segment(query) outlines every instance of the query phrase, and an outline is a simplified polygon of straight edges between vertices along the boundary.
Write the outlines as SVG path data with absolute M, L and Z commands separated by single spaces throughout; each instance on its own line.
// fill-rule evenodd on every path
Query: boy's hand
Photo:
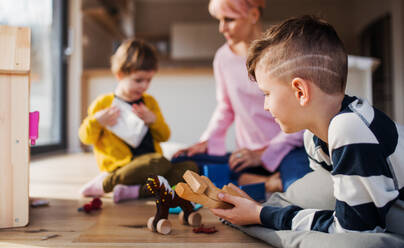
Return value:
M 261 165 L 262 163 L 261 158 L 262 154 L 264 151 L 264 149 L 254 150 L 243 148 L 232 153 L 230 157 L 229 162 L 230 169 L 236 171 L 234 172 L 238 172 L 248 167 L 257 167 Z
M 235 206 L 231 209 L 210 209 L 211 212 L 217 216 L 226 220 L 234 224 L 238 225 L 261 224 L 260 215 L 261 209 L 262 211 L 262 206 L 255 201 L 244 198 L 233 196 L 229 194 L 224 193 L 219 193 L 218 196 L 220 200 L 230 203 Z
M 105 109 L 102 110 L 95 113 L 94 116 L 97 120 L 102 126 L 113 126 L 115 125 L 120 114 L 120 110 L 117 107 L 113 106 L 112 107 Z
M 196 154 L 198 154 L 205 153 L 207 150 L 207 141 L 203 141 L 205 142 L 200 142 L 189 147 L 184 149 L 181 149 L 174 154 L 173 157 L 174 158 L 175 158 L 181 155 L 192 156 Z
M 228 186 L 228 187 L 235 191 L 241 196 L 252 201 L 254 201 L 247 193 L 232 183 L 230 183 L 226 185 Z
M 151 124 L 153 124 L 156 120 L 156 115 L 150 110 L 142 103 L 138 104 L 133 104 L 132 107 L 133 112 L 148 125 Z

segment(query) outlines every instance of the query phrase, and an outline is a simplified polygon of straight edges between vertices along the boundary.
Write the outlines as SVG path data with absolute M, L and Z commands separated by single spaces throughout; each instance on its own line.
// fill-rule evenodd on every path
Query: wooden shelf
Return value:
M 84 9 L 83 12 L 84 16 L 87 16 L 94 20 L 97 23 L 104 29 L 108 32 L 109 32 L 118 38 L 121 39 L 125 38 L 125 37 L 124 33 L 120 30 L 120 26 L 118 22 L 115 18 L 108 14 L 108 12 L 102 7 L 92 7 L 94 8 Z

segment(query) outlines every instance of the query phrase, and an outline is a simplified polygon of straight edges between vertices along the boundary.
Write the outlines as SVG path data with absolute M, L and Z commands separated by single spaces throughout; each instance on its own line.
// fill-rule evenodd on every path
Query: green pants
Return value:
M 142 185 L 140 191 L 140 197 L 151 196 L 145 189 L 145 184 L 148 176 L 159 175 L 164 177 L 167 179 L 171 186 L 184 181 L 182 177 L 186 170 L 191 170 L 198 173 L 198 168 L 197 164 L 191 161 L 186 161 L 174 164 L 169 161 L 160 154 L 158 153 L 148 153 L 135 158 L 131 162 L 109 174 L 103 181 L 103 188 L 105 193 L 111 192 L 115 186 L 119 184 L 128 185 Z

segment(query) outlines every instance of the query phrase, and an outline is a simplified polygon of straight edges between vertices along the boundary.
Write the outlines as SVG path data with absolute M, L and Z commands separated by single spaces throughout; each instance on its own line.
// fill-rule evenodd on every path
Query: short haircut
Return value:
M 267 30 L 263 37 L 253 42 L 249 50 L 247 61 L 247 66 L 249 77 L 256 82 L 256 77 L 255 72 L 258 66 L 264 66 L 266 72 L 269 76 L 289 81 L 297 77 L 311 81 L 319 87 L 324 92 L 329 94 L 340 93 L 345 91 L 347 76 L 347 56 L 344 46 L 333 27 L 325 21 L 314 16 L 305 15 L 297 18 L 291 18 L 277 25 L 273 26 Z
M 135 39 L 131 39 L 123 42 L 118 48 L 114 54 L 111 58 L 111 71 L 115 74 L 121 73 L 127 75 L 140 70 L 149 71 L 158 70 L 158 61 L 157 54 L 153 46 L 141 40 Z

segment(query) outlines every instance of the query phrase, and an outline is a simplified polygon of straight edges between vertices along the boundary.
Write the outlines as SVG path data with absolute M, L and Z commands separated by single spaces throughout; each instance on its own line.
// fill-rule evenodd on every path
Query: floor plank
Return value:
M 147 219 L 155 214 L 154 202 L 149 199 L 125 202 L 121 204 L 114 204 L 110 195 L 103 197 L 103 209 L 87 214 L 76 210 L 91 199 L 81 198 L 77 190 L 87 181 L 94 177 L 98 172 L 93 155 L 85 153 L 80 154 L 60 155 L 32 160 L 30 169 L 31 175 L 30 193 L 31 199 L 47 199 L 50 203 L 48 207 L 30 208 L 30 224 L 25 228 L 4 229 L 0 230 L 0 247 L 20 248 L 31 247 L 178 247 L 188 247 L 192 245 L 196 247 L 213 247 L 229 248 L 244 247 L 248 248 L 263 247 L 268 247 L 265 243 L 250 237 L 228 226 L 221 224 L 217 218 L 206 209 L 201 209 L 202 220 L 204 224 L 215 226 L 218 232 L 210 235 L 193 233 L 191 227 L 179 224 L 177 215 L 170 215 L 169 219 L 174 227 L 170 235 L 162 235 L 151 232 L 146 228 Z M 41 238 L 54 234 L 58 236 L 45 240 Z

